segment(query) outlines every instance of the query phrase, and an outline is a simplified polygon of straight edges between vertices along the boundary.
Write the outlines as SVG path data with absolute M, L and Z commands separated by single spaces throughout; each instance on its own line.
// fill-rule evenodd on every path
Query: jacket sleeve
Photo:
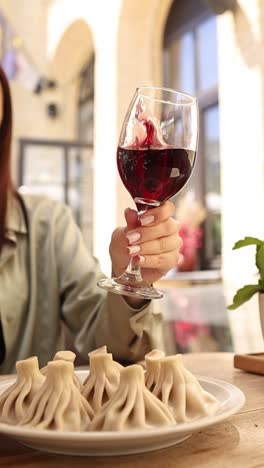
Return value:
M 85 358 L 89 351 L 106 344 L 108 351 L 113 353 L 115 359 L 132 362 L 143 358 L 145 354 L 154 348 L 163 349 L 162 318 L 160 311 L 154 308 L 154 304 L 150 302 L 140 309 L 133 309 L 126 302 L 122 296 L 106 292 L 97 286 L 97 281 L 104 276 L 101 271 L 98 261 L 89 254 L 83 240 L 82 235 L 74 221 L 69 208 L 64 206 L 57 218 L 56 227 L 55 252 L 57 263 L 59 283 L 62 317 L 75 339 L 75 347 Z

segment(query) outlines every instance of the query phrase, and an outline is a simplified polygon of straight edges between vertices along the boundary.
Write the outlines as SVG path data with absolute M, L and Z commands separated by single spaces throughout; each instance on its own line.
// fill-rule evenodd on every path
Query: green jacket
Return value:
M 56 351 L 63 348 L 62 320 L 64 321 L 74 337 L 76 349 L 85 357 L 92 350 L 103 345 L 107 345 L 108 351 L 113 353 L 114 359 L 133 361 L 140 359 L 151 349 L 163 347 L 162 337 L 161 314 L 153 309 L 152 303 L 139 310 L 129 307 L 122 297 L 114 294 L 108 294 L 97 286 L 98 279 L 104 276 L 101 271 L 97 260 L 88 253 L 79 230 L 74 221 L 69 208 L 61 204 L 42 197 L 23 195 L 22 199 L 26 215 L 26 219 L 19 201 L 12 198 L 9 203 L 6 236 L 9 242 L 4 246 L 0 259 L 0 314 L 6 351 L 5 359 L 0 367 L 0 373 L 14 372 L 16 361 L 37 354 L 41 367 L 53 358 Z

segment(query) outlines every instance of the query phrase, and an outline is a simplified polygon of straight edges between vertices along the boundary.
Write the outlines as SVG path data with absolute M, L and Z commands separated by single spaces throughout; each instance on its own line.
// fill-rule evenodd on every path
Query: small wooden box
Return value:
M 238 354 L 234 354 L 234 367 L 252 373 L 264 375 L 264 352 L 262 353 Z

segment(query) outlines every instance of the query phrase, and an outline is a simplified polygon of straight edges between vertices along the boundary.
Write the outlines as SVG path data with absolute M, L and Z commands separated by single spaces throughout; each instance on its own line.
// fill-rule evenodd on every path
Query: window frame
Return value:
M 192 32 L 194 44 L 194 72 L 195 94 L 198 100 L 199 108 L 199 140 L 197 154 L 195 171 L 196 173 L 196 179 L 195 190 L 197 197 L 203 204 L 206 208 L 206 175 L 205 144 L 205 127 L 204 116 L 206 111 L 210 108 L 215 106 L 219 106 L 219 102 L 218 83 L 211 87 L 203 91 L 199 91 L 199 73 L 198 52 L 199 42 L 198 44 L 197 32 L 199 25 L 212 17 L 217 17 L 211 10 L 207 10 L 186 21 L 184 18 L 184 24 L 183 24 L 175 30 L 164 37 L 163 50 L 164 54 L 163 73 L 163 79 L 168 82 L 169 67 L 166 52 L 171 43 L 178 40 L 185 34 Z M 199 269 L 201 270 L 210 269 L 210 263 L 213 259 L 208 258 L 207 255 L 205 241 L 205 236 L 203 236 L 202 245 L 200 251 L 200 262 Z M 206 229 L 206 219 L 202 226 L 204 233 Z M 181 6 L 178 4 L 179 14 L 181 16 Z

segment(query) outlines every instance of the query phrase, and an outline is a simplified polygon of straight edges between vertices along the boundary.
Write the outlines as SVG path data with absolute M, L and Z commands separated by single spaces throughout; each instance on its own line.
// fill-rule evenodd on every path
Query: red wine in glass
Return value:
M 182 148 L 148 148 L 140 149 L 118 147 L 117 152 L 117 166 L 122 181 L 134 200 L 154 200 L 161 203 L 177 194 L 183 188 L 190 177 L 195 161 L 195 151 Z M 139 201 L 135 201 L 139 212 L 146 209 L 142 207 Z
M 198 107 L 196 99 L 192 96 L 165 88 L 143 87 L 137 89 L 132 99 L 122 126 L 117 152 L 117 167 L 123 183 L 135 202 L 139 215 L 148 209 L 158 206 L 178 193 L 185 186 L 191 175 L 194 167 L 198 136 Z M 114 293 L 149 299 L 161 298 L 163 294 L 142 278 L 140 268 L 132 258 L 125 272 L 118 278 L 103 279 L 98 282 L 99 286 Z

